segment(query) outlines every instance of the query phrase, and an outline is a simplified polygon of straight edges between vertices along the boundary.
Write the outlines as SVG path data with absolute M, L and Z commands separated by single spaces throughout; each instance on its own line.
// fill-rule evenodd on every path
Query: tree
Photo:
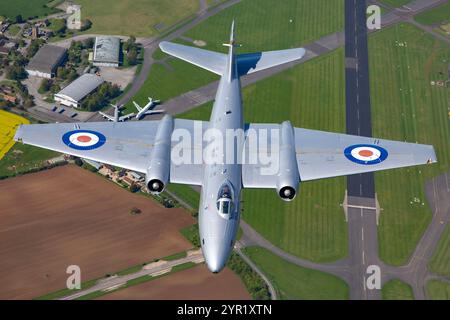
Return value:
M 128 52 L 127 57 L 129 65 L 136 65 L 137 63 L 137 52 L 134 48 Z
M 5 110 L 9 109 L 12 105 L 11 102 L 3 100 L 0 100 L 0 110 Z
M 78 76 L 77 72 L 74 70 L 72 68 L 67 76 L 67 80 L 71 82 L 75 80 Z
M 57 69 L 57 77 L 64 80 L 65 79 L 66 79 L 69 73 L 69 72 L 66 68 L 59 66 Z
M 64 19 L 52 19 L 51 26 L 52 31 L 56 34 L 59 35 L 61 35 L 65 33 L 66 29 L 66 24 Z
M 19 14 L 19 16 L 18 14 L 15 18 L 15 22 L 18 23 L 22 23 L 24 22 L 22 17 L 23 16 Z
M 27 57 L 32 58 L 30 57 L 34 56 L 39 49 L 40 47 L 44 42 L 42 39 L 36 39 L 31 41 L 30 45 L 27 50 Z
M 94 44 L 94 38 L 88 38 L 84 40 L 83 44 L 84 48 L 93 48 Z
M 48 79 L 42 79 L 40 86 L 38 90 L 39 93 L 44 93 L 49 91 L 51 86 L 51 81 Z
M 81 60 L 81 52 L 83 48 L 83 46 L 81 42 L 77 41 L 73 41 L 72 40 L 71 45 L 68 51 L 68 61 L 74 64 L 78 64 Z
M 139 208 L 135 207 L 133 207 L 132 209 L 131 207 L 130 214 L 135 215 L 140 214 L 142 212 Z
M 19 81 L 25 79 L 27 76 L 27 74 L 23 66 L 17 65 L 13 65 L 9 67 L 8 67 L 6 75 L 7 78 L 13 80 L 17 80 Z
M 137 184 L 133 183 L 130 185 L 130 191 L 133 193 L 137 192 L 141 189 L 140 188 Z
M 50 88 L 50 92 L 55 94 L 56 93 L 60 91 L 60 87 L 57 83 L 53 83 L 51 87 Z
M 83 161 L 79 158 L 75 158 L 74 162 L 76 165 L 81 167 L 83 165 Z
M 21 65 L 19 66 L 24 66 L 28 63 L 28 59 L 18 52 L 16 50 L 16 54 L 14 59 L 16 64 Z
M 82 22 L 81 31 L 84 31 L 88 29 L 92 26 L 92 22 L 88 19 L 84 19 Z
M 25 108 L 29 108 L 33 106 L 34 106 L 34 102 L 32 97 L 31 96 L 27 96 L 24 100 L 24 103 L 23 104 Z

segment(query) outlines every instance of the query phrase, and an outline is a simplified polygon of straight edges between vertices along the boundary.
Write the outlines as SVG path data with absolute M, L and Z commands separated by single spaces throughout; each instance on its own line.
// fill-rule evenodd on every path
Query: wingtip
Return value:
M 23 124 L 19 125 L 17 129 L 13 139 L 15 140 L 13 141 L 19 142 L 23 142 L 22 139 L 22 125 Z
M 166 41 L 163 41 L 159 43 L 159 48 L 164 52 L 165 52 L 165 48 L 168 46 L 166 45 L 170 43 Z
M 437 160 L 437 158 L 436 153 L 434 147 L 435 146 L 428 146 L 430 147 L 430 151 L 429 158 L 427 160 L 426 164 L 431 164 L 439 162 Z
M 300 58 L 299 59 L 303 58 L 306 54 L 306 49 L 302 47 L 300 48 L 298 48 Z

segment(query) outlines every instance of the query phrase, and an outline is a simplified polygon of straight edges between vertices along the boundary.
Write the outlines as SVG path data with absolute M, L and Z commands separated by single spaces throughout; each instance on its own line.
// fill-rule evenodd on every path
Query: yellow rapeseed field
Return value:
M 12 113 L 0 110 L 0 161 L 4 156 L 15 143 L 13 139 L 15 132 L 17 128 L 20 124 L 28 124 L 29 122 L 28 120 L 22 117 Z

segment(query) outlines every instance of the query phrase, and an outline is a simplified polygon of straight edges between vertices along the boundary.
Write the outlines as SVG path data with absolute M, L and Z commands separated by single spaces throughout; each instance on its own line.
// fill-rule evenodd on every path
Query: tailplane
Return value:
M 299 48 L 275 51 L 253 53 L 237 55 L 234 54 L 234 48 L 239 46 L 235 44 L 235 29 L 233 20 L 231 28 L 230 43 L 224 45 L 230 47 L 228 55 L 221 53 L 215 52 L 193 47 L 163 41 L 159 45 L 162 51 L 173 56 L 221 76 L 227 72 L 226 66 L 229 65 L 231 71 L 231 65 L 227 60 L 234 61 L 237 65 L 237 69 L 240 76 L 263 70 L 303 58 L 306 52 L 304 48 Z

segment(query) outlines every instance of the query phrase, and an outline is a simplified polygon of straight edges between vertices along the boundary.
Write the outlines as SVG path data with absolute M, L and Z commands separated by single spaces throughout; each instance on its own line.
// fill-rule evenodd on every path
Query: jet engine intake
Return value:
M 292 201 L 296 196 L 300 183 L 300 179 L 297 162 L 295 146 L 295 140 L 294 129 L 289 121 L 285 121 L 280 126 L 281 131 L 280 134 L 280 145 L 279 170 L 277 182 L 277 192 L 281 199 L 285 201 Z
M 165 115 L 158 126 L 154 145 L 150 159 L 150 163 L 146 175 L 146 185 L 149 191 L 154 194 L 162 193 L 169 181 L 171 160 L 171 136 L 173 131 L 174 123 L 173 117 L 170 115 Z

